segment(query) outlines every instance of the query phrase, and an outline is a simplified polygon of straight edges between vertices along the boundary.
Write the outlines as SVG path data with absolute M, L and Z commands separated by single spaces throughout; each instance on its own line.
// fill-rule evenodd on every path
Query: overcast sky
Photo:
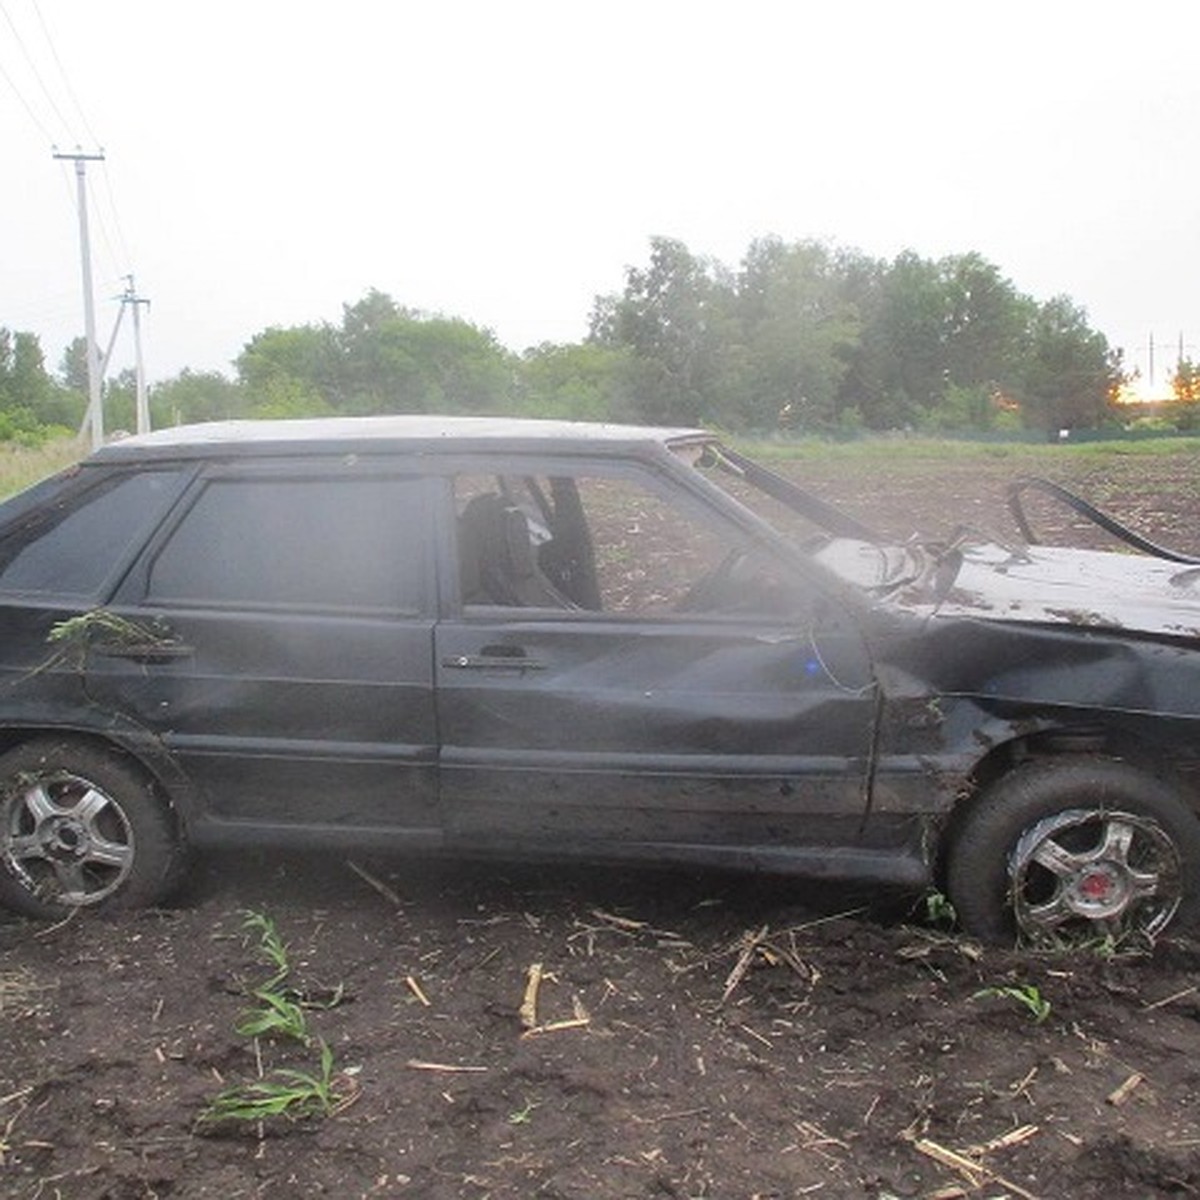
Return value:
M 51 157 L 51 146 L 105 150 L 106 162 L 88 167 L 99 343 L 109 340 L 126 271 L 152 303 L 144 321 L 147 374 L 160 380 L 186 367 L 226 371 L 246 341 L 266 326 L 340 320 L 341 307 L 376 286 L 407 306 L 464 318 L 492 330 L 510 349 L 583 338 L 594 296 L 621 289 L 626 267 L 647 261 L 650 236 L 667 235 L 735 267 L 754 237 L 819 238 L 888 259 L 907 247 L 928 258 L 977 250 L 1036 300 L 1067 293 L 1144 374 L 1153 334 L 1159 375 L 1169 371 L 1182 333 L 1187 354 L 1200 357 L 1200 4 L 1182 0 L 1103 5 L 1056 0 L 957 3 L 835 0 L 828 3 L 518 0 L 412 3 L 191 0 L 0 0 L 0 135 L 4 149 L 0 210 L 0 325 L 38 333 L 51 367 L 83 325 L 74 168 Z M 111 369 L 132 363 L 132 339 L 124 329 Z

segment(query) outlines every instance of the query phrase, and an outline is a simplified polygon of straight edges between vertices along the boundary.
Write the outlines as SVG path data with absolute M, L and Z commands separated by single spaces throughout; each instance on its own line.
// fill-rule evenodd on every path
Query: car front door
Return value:
M 92 640 L 85 683 L 94 703 L 155 734 L 181 765 L 200 796 L 195 831 L 208 840 L 240 836 L 251 825 L 286 835 L 320 826 L 331 837 L 376 828 L 420 840 L 440 841 L 431 658 L 435 590 L 428 527 L 428 484 L 352 457 L 338 463 L 213 468 L 196 481 L 119 589 L 109 610 L 131 624 L 130 636 Z
M 452 843 L 494 850 L 507 846 L 718 860 L 765 865 L 796 846 L 839 845 L 856 837 L 862 827 L 876 694 L 867 653 L 851 616 L 717 514 L 676 493 L 654 470 L 595 466 L 561 477 L 463 475 L 456 483 L 462 604 L 438 624 L 435 656 L 442 767 L 442 801 Z M 471 521 L 487 507 L 491 524 L 482 535 Z

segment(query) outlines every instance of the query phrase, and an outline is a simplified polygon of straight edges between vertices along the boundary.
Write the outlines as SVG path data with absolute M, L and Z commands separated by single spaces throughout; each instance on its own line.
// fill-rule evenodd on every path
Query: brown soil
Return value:
M 910 900 L 719 875 L 497 867 L 267 855 L 210 857 L 172 909 L 40 927 L 0 913 L 0 1195 L 42 1200 L 288 1196 L 649 1198 L 936 1197 L 1143 1197 L 1200 1194 L 1200 940 L 1182 932 L 1143 956 L 1049 956 L 979 947 L 918 920 Z M 304 1004 L 309 1030 L 332 1050 L 335 1111 L 327 1117 L 224 1123 L 198 1120 L 221 1089 L 288 1069 L 318 1070 L 318 1046 L 238 1035 L 252 988 L 271 978 L 258 933 L 243 927 L 247 909 L 270 916 L 288 947 L 289 976 L 276 987 Z M 1012 457 L 898 467 L 886 479 L 854 480 L 836 460 L 803 470 L 809 482 L 902 536 L 919 527 L 943 535 L 961 521 L 1013 536 L 1002 514 L 1002 486 L 1025 465 Z M 1086 465 L 1092 479 L 1054 472 L 1150 536 L 1197 551 L 1200 484 L 1190 458 L 1159 457 Z M 1043 1020 L 995 988 L 1033 989 L 1049 1006 Z M 529 1031 L 519 1015 L 534 963 L 543 972 Z

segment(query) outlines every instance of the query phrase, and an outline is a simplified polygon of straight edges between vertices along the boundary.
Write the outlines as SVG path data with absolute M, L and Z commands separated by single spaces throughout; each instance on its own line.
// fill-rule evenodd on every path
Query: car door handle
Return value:
M 104 657 L 128 659 L 137 662 L 149 664 L 163 663 L 192 656 L 194 652 L 193 646 L 180 642 L 91 642 L 89 649 L 93 652 Z
M 522 652 L 488 652 L 493 648 L 487 648 L 479 655 L 462 655 L 448 656 L 442 659 L 442 667 L 454 669 L 481 669 L 538 670 L 545 669 L 545 664 L 535 659 L 530 658 Z

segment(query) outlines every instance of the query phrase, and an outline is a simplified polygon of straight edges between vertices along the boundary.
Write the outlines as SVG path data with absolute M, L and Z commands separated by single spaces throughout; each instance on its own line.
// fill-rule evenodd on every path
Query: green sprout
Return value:
M 255 990 L 252 995 L 260 1002 L 259 1006 L 244 1013 L 235 1028 L 238 1034 L 249 1037 L 281 1037 L 290 1038 L 307 1046 L 311 1041 L 304 1012 L 301 1006 L 281 993 L 263 987 Z
M 954 926 L 957 922 L 957 915 L 954 905 L 944 893 L 934 889 L 926 893 L 924 897 L 925 917 L 928 924 L 933 925 Z
M 525 1105 L 520 1109 L 509 1114 L 507 1120 L 510 1125 L 525 1125 L 531 1122 L 533 1111 L 539 1106 L 531 1101 L 526 1101 Z
M 1041 993 L 1037 985 L 1028 984 L 1024 985 L 995 986 L 982 989 L 972 995 L 971 999 L 990 998 L 998 998 L 1011 1000 L 1027 1010 L 1032 1020 L 1039 1024 L 1043 1023 L 1051 1014 L 1051 1003 Z
M 262 990 L 270 990 L 277 986 L 290 972 L 291 966 L 286 945 L 280 936 L 273 920 L 264 914 L 247 909 L 244 913 L 243 929 L 259 934 L 259 952 L 266 962 L 275 969 L 275 974 L 262 986 Z
M 319 1039 L 320 1053 L 319 1074 L 292 1069 L 277 1069 L 265 1078 L 237 1084 L 220 1092 L 200 1114 L 200 1122 L 239 1121 L 256 1121 L 278 1116 L 295 1119 L 313 1116 L 328 1116 L 334 1111 L 339 1099 L 333 1087 L 333 1053 L 323 1039 Z
M 334 1090 L 333 1052 L 323 1038 L 312 1038 L 300 996 L 292 989 L 284 989 L 280 986 L 291 970 L 287 947 L 271 918 L 258 911 L 244 911 L 243 929 L 258 936 L 257 951 L 273 972 L 269 980 L 248 992 L 258 1005 L 243 1012 L 235 1028 L 239 1035 L 254 1039 L 260 1077 L 229 1086 L 216 1095 L 201 1112 L 198 1122 L 210 1124 L 227 1121 L 257 1121 L 280 1116 L 291 1119 L 331 1115 L 342 1100 Z M 319 1067 L 316 1072 L 278 1067 L 263 1075 L 258 1038 L 292 1039 L 308 1049 L 315 1043 L 319 1048 Z M 324 1008 L 332 1007 L 341 1001 L 342 991 L 340 985 Z

